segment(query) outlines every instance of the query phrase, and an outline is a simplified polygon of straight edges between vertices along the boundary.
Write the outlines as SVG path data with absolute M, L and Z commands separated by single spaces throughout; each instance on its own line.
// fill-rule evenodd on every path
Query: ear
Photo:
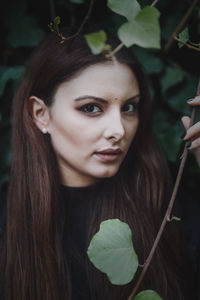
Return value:
M 39 130 L 41 130 L 46 129 L 48 133 L 48 126 L 50 118 L 49 112 L 49 108 L 46 105 L 43 100 L 35 96 L 31 96 L 29 99 L 30 103 L 30 106 L 33 118 L 35 123 Z

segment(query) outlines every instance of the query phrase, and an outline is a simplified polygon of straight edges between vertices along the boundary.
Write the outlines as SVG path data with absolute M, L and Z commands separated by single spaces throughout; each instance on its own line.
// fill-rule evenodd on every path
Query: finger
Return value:
M 196 123 L 188 129 L 186 134 L 184 138 L 182 139 L 187 140 L 193 138 L 196 136 L 198 136 L 196 137 L 200 136 L 200 122 L 198 122 Z
M 186 130 L 189 129 L 190 125 L 190 120 L 191 118 L 187 116 L 185 116 L 181 118 L 181 120 L 183 124 L 183 125 Z
M 191 146 L 187 149 L 190 150 L 196 150 L 200 148 L 200 137 L 192 141 Z
M 186 102 L 191 106 L 196 106 L 200 105 L 200 96 L 196 96 L 196 97 L 190 99 Z

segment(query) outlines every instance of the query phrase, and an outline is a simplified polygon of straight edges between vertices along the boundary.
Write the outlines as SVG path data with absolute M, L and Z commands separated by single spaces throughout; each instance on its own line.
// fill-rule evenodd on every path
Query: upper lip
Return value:
M 122 152 L 123 151 L 119 148 L 105 148 L 107 149 L 103 149 L 96 152 L 97 153 L 112 154 L 118 154 Z

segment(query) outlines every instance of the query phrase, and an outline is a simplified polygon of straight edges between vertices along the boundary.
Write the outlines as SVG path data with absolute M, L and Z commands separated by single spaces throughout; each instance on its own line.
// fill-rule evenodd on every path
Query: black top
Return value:
M 60 189 L 61 213 L 62 225 L 63 231 L 62 236 L 64 249 L 67 255 L 72 285 L 72 300 L 91 300 L 86 270 L 87 250 L 88 245 L 87 241 L 87 237 L 89 226 L 89 222 L 93 213 L 92 208 L 95 200 L 95 196 L 102 190 L 103 181 L 86 187 L 69 187 L 61 185 Z M 0 194 L 0 239 L 3 234 L 6 215 L 6 201 L 7 187 L 4 186 Z
M 86 187 L 69 187 L 62 185 L 61 188 L 61 206 L 62 210 L 61 213 L 63 229 L 63 245 L 68 257 L 68 260 L 70 269 L 72 286 L 72 300 L 91 300 L 87 274 L 86 270 L 87 250 L 88 244 L 87 237 L 89 224 L 93 214 L 93 205 L 96 200 L 95 197 L 104 187 L 102 182 Z M 200 283 L 199 273 L 200 275 L 200 202 L 191 198 L 188 206 L 188 199 L 184 200 L 182 203 L 182 212 L 183 222 L 186 239 L 188 243 L 188 249 L 192 262 L 194 271 Z M 5 185 L 1 191 L 0 198 L 0 239 L 3 234 L 6 214 L 6 193 L 7 189 Z M 69 236 L 69 244 L 68 242 L 68 238 Z

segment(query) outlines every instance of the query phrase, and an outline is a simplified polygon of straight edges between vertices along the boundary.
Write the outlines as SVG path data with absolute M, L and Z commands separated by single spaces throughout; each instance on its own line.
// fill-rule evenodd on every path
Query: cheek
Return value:
M 130 124 L 132 125 L 128 127 L 127 132 L 127 139 L 130 145 L 132 141 L 133 140 L 138 128 L 139 123 L 139 119 L 138 117 L 134 120 L 133 124 Z

